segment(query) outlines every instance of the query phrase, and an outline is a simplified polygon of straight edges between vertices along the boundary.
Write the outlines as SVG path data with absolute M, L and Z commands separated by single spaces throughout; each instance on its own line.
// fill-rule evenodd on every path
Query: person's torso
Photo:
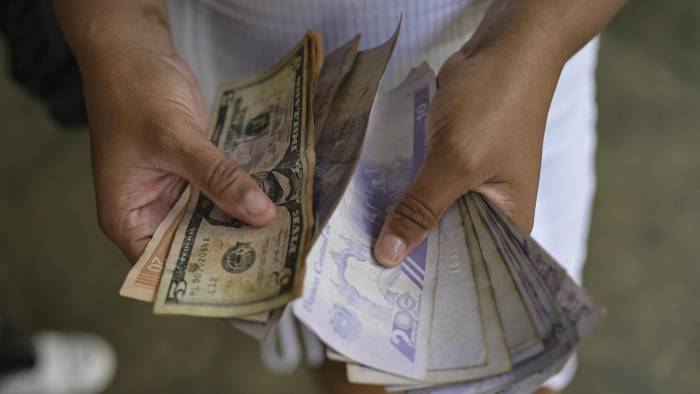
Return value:
M 257 0 L 170 0 L 169 7 L 176 45 L 179 53 L 191 66 L 200 80 L 207 98 L 211 98 L 217 86 L 227 81 L 264 70 L 283 57 L 308 30 L 321 31 L 326 52 L 334 49 L 358 34 L 362 34 L 361 49 L 373 47 L 387 40 L 402 19 L 402 27 L 398 42 L 384 78 L 383 88 L 396 86 L 407 74 L 410 69 L 426 61 L 437 71 L 445 60 L 466 42 L 478 25 L 488 1 L 481 0 Z
M 384 77 L 382 89 L 386 91 L 398 85 L 412 69 L 425 61 L 437 72 L 448 57 L 466 43 L 478 26 L 491 0 L 197 0 L 167 0 L 175 44 L 179 55 L 190 65 L 198 79 L 206 99 L 211 102 L 219 85 L 262 71 L 275 64 L 297 43 L 308 30 L 321 31 L 326 52 L 338 47 L 359 33 L 363 36 L 360 49 L 375 47 L 389 38 L 401 19 L 402 23 L 400 36 Z M 580 123 L 595 123 L 595 118 L 583 121 L 578 118 L 583 109 L 595 106 L 595 71 L 597 60 L 597 40 L 593 40 L 568 61 L 561 75 L 550 109 L 545 138 L 544 155 L 557 150 L 559 146 L 575 143 L 578 137 L 574 129 L 590 127 Z

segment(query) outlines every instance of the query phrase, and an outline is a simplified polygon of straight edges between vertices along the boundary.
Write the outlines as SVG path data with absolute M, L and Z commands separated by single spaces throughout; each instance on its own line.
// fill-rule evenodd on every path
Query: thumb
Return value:
M 390 267 L 400 263 L 423 241 L 442 215 L 453 202 L 468 190 L 468 180 L 446 173 L 445 166 L 434 160 L 428 155 L 415 179 L 408 189 L 398 200 L 389 212 L 375 244 L 374 251 L 374 256 L 380 264 Z
M 244 222 L 256 226 L 262 226 L 271 222 L 276 217 L 276 207 L 245 170 L 208 140 L 197 132 L 191 136 L 186 143 L 186 147 L 178 154 L 177 163 L 177 172 L 205 194 L 216 206 L 227 214 Z

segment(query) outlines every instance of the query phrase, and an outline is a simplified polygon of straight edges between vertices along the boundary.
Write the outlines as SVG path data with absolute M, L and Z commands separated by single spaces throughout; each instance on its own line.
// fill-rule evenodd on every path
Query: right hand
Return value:
M 111 61 L 96 62 L 82 70 L 85 87 L 91 142 L 93 173 L 100 226 L 104 232 L 124 253 L 131 262 L 136 261 L 157 227 L 179 196 L 187 181 L 199 189 L 226 213 L 251 225 L 262 226 L 272 221 L 276 215 L 276 207 L 260 189 L 248 174 L 207 139 L 208 116 L 204 99 L 193 74 L 187 65 L 175 56 L 154 55 L 136 50 Z

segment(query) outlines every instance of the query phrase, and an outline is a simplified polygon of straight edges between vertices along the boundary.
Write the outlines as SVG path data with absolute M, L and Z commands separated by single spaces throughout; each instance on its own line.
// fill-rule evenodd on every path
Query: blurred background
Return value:
M 700 292 L 700 83 L 700 3 L 696 0 L 632 0 L 602 35 L 598 82 L 599 120 L 598 187 L 584 284 L 609 313 L 580 352 L 578 375 L 566 393 L 700 393 L 700 305 L 695 298 Z M 217 320 L 154 316 L 149 305 L 119 297 L 117 292 L 130 266 L 118 250 L 101 234 L 96 221 L 87 130 L 79 125 L 84 117 L 76 71 L 68 58 L 60 58 L 62 73 L 53 75 L 40 68 L 23 72 L 42 53 L 35 51 L 10 60 L 8 39 L 0 39 L 0 280 L 0 317 L 24 335 L 42 330 L 83 331 L 99 334 L 115 347 L 119 361 L 116 378 L 105 393 L 318 393 L 310 370 L 302 366 L 286 377 L 267 373 L 258 357 L 258 343 Z M 41 52 L 61 51 L 61 41 L 40 45 Z M 11 14 L 3 14 L 0 23 L 5 27 L 15 22 Z M 30 29 L 51 29 L 39 19 Z

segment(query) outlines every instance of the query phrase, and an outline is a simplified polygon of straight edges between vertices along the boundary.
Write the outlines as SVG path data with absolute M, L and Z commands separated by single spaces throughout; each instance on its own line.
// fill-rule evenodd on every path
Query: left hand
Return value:
M 549 106 L 562 65 L 543 67 L 535 61 L 525 61 L 516 54 L 499 52 L 499 48 L 471 52 L 465 47 L 450 58 L 439 72 L 439 88 L 431 104 L 428 119 L 428 151 L 422 167 L 408 189 L 389 212 L 374 249 L 375 258 L 384 266 L 394 266 L 404 260 L 411 251 L 421 243 L 448 207 L 458 198 L 469 191 L 481 193 L 514 219 L 517 224 L 528 231 L 532 229 L 538 186 L 544 132 Z

